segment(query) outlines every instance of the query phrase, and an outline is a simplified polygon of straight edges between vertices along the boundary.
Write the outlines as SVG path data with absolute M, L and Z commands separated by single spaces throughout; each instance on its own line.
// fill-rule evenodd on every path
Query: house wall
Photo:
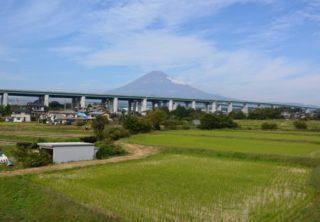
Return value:
M 13 119 L 13 122 L 30 122 L 31 120 L 31 116 L 29 115 L 12 115 Z
M 53 148 L 53 162 L 55 163 L 59 163 L 75 161 L 88 160 L 93 160 L 95 156 L 95 153 L 94 146 L 82 146 L 76 147 L 78 146 L 73 146 L 71 147 L 63 147 Z

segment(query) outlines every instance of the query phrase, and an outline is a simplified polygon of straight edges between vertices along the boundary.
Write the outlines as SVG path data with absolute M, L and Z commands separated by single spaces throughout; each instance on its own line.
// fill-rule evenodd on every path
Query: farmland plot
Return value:
M 289 219 L 295 216 L 301 208 L 309 202 L 314 196 L 314 191 L 309 185 L 308 180 L 310 173 L 310 169 L 291 166 L 287 166 L 270 163 L 202 157 L 186 155 L 161 154 L 142 160 L 88 168 L 38 175 L 31 178 L 33 182 L 50 188 L 67 196 L 76 202 L 98 211 L 109 216 L 118 218 L 125 221 L 219 221 L 278 220 Z
M 263 136 L 261 132 L 256 133 L 248 132 L 247 133 L 240 131 L 202 131 L 198 130 L 189 132 L 183 131 L 173 131 L 169 133 L 165 132 L 149 134 L 142 134 L 134 136 L 129 139 L 129 142 L 134 143 L 140 143 L 148 145 L 157 145 L 169 148 L 198 149 L 232 152 L 254 153 L 261 154 L 272 154 L 289 156 L 312 157 L 320 158 L 320 148 L 319 137 L 310 135 L 305 136 L 301 135 L 296 137 L 294 133 L 288 135 L 288 132 L 283 133 L 279 131 L 277 134 L 267 133 Z

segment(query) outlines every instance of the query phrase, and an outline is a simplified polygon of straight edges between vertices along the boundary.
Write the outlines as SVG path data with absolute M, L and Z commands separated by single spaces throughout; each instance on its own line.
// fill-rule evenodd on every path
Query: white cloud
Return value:
M 62 0 L 48 3 L 43 1 L 33 1 L 28 5 L 24 5 L 17 11 L 4 19 L 0 24 L 0 32 L 21 41 L 35 41 L 56 38 L 66 36 L 72 36 L 58 46 L 47 46 L 50 51 L 70 58 L 89 67 L 104 67 L 115 66 L 138 67 L 144 71 L 156 70 L 161 69 L 173 74 L 186 81 L 208 91 L 222 94 L 226 96 L 254 100 L 277 101 L 294 101 L 320 104 L 320 100 L 317 96 L 320 92 L 319 68 L 312 64 L 298 63 L 287 58 L 273 57 L 260 52 L 256 49 L 231 51 L 222 50 L 214 45 L 214 40 L 205 38 L 198 33 L 186 34 L 181 32 L 181 26 L 197 18 L 217 13 L 222 9 L 235 4 L 242 4 L 249 2 L 267 4 L 279 2 L 275 0 L 209 0 L 195 1 L 183 0 L 175 1 L 163 0 L 117 1 L 111 5 L 105 5 L 101 7 L 93 7 L 90 1 L 85 0 L 72 4 Z M 269 25 L 264 26 L 253 35 L 248 37 L 243 43 L 275 41 L 287 37 L 285 31 L 307 20 L 318 21 L 319 17 L 311 7 L 275 18 Z M 319 1 L 313 1 L 313 7 Z M 0 46 L 0 58 L 3 50 Z
M 211 51 L 210 43 L 200 40 L 195 37 L 187 36 L 177 36 L 166 32 L 158 31 L 141 33 L 118 39 L 117 43 L 107 48 L 91 54 L 89 56 L 84 58 L 86 64 L 93 66 L 123 65 L 128 66 L 136 66 L 149 67 L 154 69 L 159 68 L 186 66 L 198 59 L 206 57 Z

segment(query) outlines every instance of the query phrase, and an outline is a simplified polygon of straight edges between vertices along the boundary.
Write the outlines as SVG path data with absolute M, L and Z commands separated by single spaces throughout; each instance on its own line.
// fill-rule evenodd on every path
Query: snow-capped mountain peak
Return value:
M 109 91 L 110 94 L 127 95 L 139 96 L 152 97 L 152 96 L 157 97 L 184 98 L 205 99 L 229 99 L 219 95 L 207 93 L 193 87 L 187 84 L 168 75 L 161 71 L 153 71 L 145 75 L 122 87 Z

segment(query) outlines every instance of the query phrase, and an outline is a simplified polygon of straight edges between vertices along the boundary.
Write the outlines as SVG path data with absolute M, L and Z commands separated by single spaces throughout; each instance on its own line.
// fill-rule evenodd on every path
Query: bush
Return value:
M 130 115 L 123 120 L 123 124 L 124 128 L 125 128 L 130 131 L 129 132 L 133 134 L 150 132 L 152 128 L 151 122 L 144 118 L 139 118 L 132 115 Z
M 229 113 L 229 117 L 233 119 L 246 119 L 246 116 L 243 112 L 239 111 L 231 111 L 233 112 Z
M 129 131 L 125 129 L 122 127 L 108 127 L 104 129 L 103 136 L 106 139 L 112 141 L 118 140 L 122 138 L 129 137 L 130 135 Z
M 151 124 L 154 129 L 159 130 L 160 130 L 160 126 L 167 118 L 167 113 L 165 111 L 158 109 L 154 109 L 156 110 L 149 111 L 145 117 L 146 120 Z
M 258 108 L 254 110 L 253 111 L 249 112 L 248 119 L 255 119 L 259 120 L 270 119 L 280 119 L 282 118 L 281 113 L 282 110 L 281 109 L 267 108 Z
M 308 127 L 305 121 L 301 120 L 298 120 L 293 122 L 295 128 L 298 129 L 307 129 Z
M 103 159 L 108 157 L 111 156 L 123 155 L 127 153 L 126 152 L 121 146 L 117 145 L 112 145 L 101 142 L 97 142 L 99 143 L 95 144 L 99 146 L 99 149 L 96 154 L 96 158 L 99 159 Z
M 99 139 L 103 139 L 103 131 L 105 127 L 109 122 L 108 118 L 104 116 L 100 115 L 95 117 L 97 118 L 93 120 L 92 123 L 92 127 L 97 138 Z
M 17 148 L 22 149 L 26 149 L 30 148 L 34 149 L 38 148 L 37 144 L 36 143 L 26 142 L 17 142 L 16 145 Z
M 74 124 L 77 126 L 85 126 L 86 125 L 86 121 L 82 120 L 76 120 Z
M 271 123 L 265 122 L 261 124 L 261 128 L 264 130 L 271 130 L 278 129 L 278 125 L 275 123 Z
M 184 121 L 173 119 L 169 119 L 171 120 L 166 120 L 163 124 L 166 130 L 167 129 L 171 130 L 184 129 L 189 129 L 191 128 L 189 123 L 188 121 Z
M 50 154 L 45 150 L 39 149 L 38 148 L 36 143 L 25 143 L 19 142 L 13 152 L 13 154 L 15 158 L 18 162 L 21 162 L 24 167 L 37 167 L 46 165 L 50 164 L 52 159 Z
M 238 127 L 237 123 L 234 122 L 230 117 L 222 115 L 206 114 L 200 119 L 200 124 L 199 128 L 202 129 L 213 129 L 230 128 L 234 128 Z
M 104 145 L 101 145 L 96 153 L 96 158 L 99 159 L 107 158 L 109 156 L 108 153 L 109 146 L 106 144 L 102 144 Z
M 85 137 L 81 137 L 79 138 L 81 142 L 93 143 L 97 142 L 97 138 L 94 136 L 89 136 Z

